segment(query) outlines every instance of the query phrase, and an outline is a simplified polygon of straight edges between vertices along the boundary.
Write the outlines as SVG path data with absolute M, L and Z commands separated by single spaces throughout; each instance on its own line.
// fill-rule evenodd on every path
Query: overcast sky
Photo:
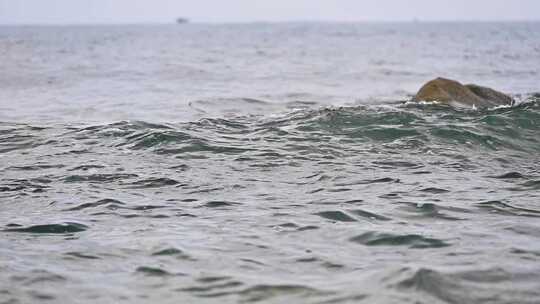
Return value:
M 135 23 L 172 22 L 178 17 L 185 17 L 195 21 L 205 22 L 300 21 L 322 20 L 329 21 L 404 21 L 416 19 L 421 20 L 540 20 L 540 0 L 58 0 L 57 0 L 0 0 L 0 24 L 58 24 L 81 23 Z

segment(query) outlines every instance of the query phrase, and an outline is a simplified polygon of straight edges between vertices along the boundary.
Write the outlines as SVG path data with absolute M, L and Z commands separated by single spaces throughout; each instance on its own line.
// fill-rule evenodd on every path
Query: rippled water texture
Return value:
M 0 47 L 2 72 L 0 78 L 0 303 L 354 303 L 538 303 L 540 296 L 540 99 L 538 81 L 540 46 L 538 24 L 468 24 L 408 25 L 258 24 L 226 26 L 212 25 L 55 28 L 0 28 Z M 486 110 L 456 109 L 441 105 L 404 103 L 422 82 L 443 71 L 483 84 L 496 85 L 518 99 L 518 106 Z

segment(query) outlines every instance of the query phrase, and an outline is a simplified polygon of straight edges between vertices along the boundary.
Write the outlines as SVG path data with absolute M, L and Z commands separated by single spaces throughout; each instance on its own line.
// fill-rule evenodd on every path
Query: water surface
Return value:
M 536 303 L 540 295 L 540 142 L 540 89 L 538 85 L 540 46 L 539 23 L 359 24 L 275 24 L 156 26 L 0 27 L 0 241 L 0 303 L 52 302 L 103 303 L 375 303 Z M 439 75 L 495 87 L 515 96 L 518 106 L 484 110 L 456 109 L 440 105 L 406 103 L 422 83 Z

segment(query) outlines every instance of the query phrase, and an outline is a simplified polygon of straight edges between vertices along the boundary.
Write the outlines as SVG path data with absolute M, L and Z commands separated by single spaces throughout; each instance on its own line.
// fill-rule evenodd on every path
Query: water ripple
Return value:
M 80 223 L 68 222 L 65 223 L 57 224 L 52 224 L 36 225 L 25 227 L 20 227 L 17 225 L 12 224 L 6 229 L 3 231 L 10 232 L 21 232 L 25 233 L 48 234 L 65 234 L 81 232 L 87 230 L 89 227 Z
M 368 246 L 406 246 L 412 248 L 422 249 L 429 248 L 438 248 L 450 246 L 450 244 L 438 239 L 425 237 L 421 235 L 411 234 L 403 234 L 405 235 L 396 234 L 373 232 L 367 232 L 358 236 L 351 238 L 350 241 Z

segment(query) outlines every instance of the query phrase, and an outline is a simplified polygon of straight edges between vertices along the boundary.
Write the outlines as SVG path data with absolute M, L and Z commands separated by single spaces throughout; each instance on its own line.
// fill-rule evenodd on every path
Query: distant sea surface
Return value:
M 540 23 L 410 23 L 287 23 L 90 26 L 0 26 L 0 303 L 507 303 L 538 303 L 540 294 Z M 518 103 L 514 106 L 479 110 L 408 102 L 422 84 L 438 76 L 489 86 L 512 95 Z

